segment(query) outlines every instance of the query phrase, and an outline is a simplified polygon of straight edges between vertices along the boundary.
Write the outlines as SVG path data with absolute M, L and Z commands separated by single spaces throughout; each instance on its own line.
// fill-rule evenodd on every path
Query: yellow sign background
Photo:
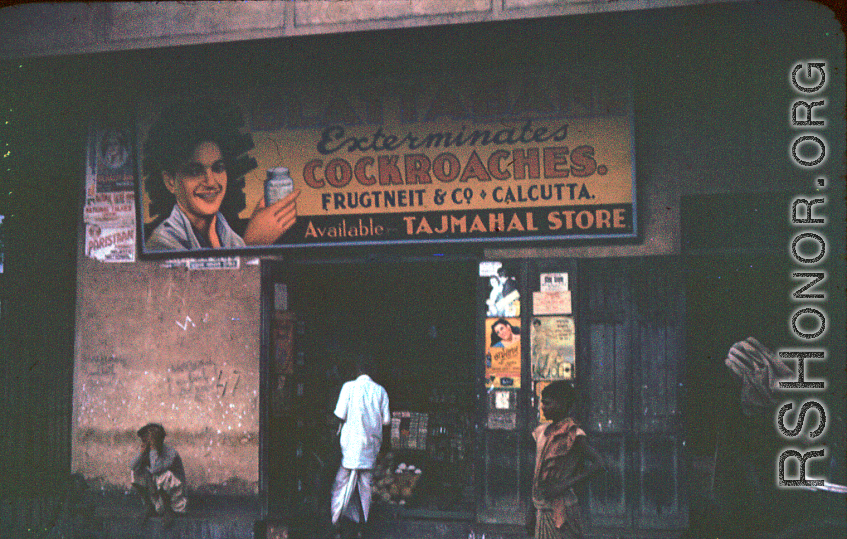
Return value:
M 298 215 L 326 215 L 423 211 L 463 211 L 471 209 L 512 209 L 523 207 L 633 203 L 630 118 L 624 116 L 548 120 L 530 120 L 480 124 L 436 122 L 397 126 L 328 127 L 321 129 L 284 129 L 272 132 L 253 132 L 255 149 L 251 152 L 259 166 L 246 176 L 247 208 L 253 208 L 260 197 L 266 169 L 282 166 L 289 168 L 295 187 L 302 190 L 298 203 Z M 460 132 L 469 138 L 474 132 L 480 133 L 477 145 L 446 146 L 443 142 L 413 149 L 405 145 L 391 151 L 347 151 L 359 140 L 372 147 L 376 131 L 398 139 L 431 140 L 448 134 L 454 140 Z M 350 195 L 385 191 L 406 192 L 407 205 L 362 208 L 361 197 L 355 207 L 350 207 Z M 504 138 L 519 139 L 521 134 L 543 130 L 547 134 L 565 129 L 564 140 L 509 144 L 481 143 L 487 133 L 492 140 L 498 133 Z M 449 170 L 450 181 L 439 180 L 432 170 L 433 163 L 458 165 L 460 170 Z M 396 181 L 398 171 L 403 183 L 379 184 L 380 159 Z M 429 165 L 429 170 L 410 179 L 407 169 Z M 324 140 L 328 148 L 342 147 L 325 156 L 317 149 Z M 356 178 L 357 164 L 363 178 L 376 184 L 366 186 Z M 552 198 L 543 201 L 541 189 L 532 186 L 546 186 Z M 342 132 L 342 140 L 355 141 L 342 146 L 333 137 Z M 570 159 L 575 149 L 580 149 L 579 157 L 581 165 Z M 327 165 L 331 166 L 330 175 L 338 186 L 333 186 L 327 178 Z M 342 205 L 335 202 L 336 194 L 344 194 Z M 311 187 L 306 177 L 315 177 Z M 341 187 L 345 173 L 350 176 Z M 548 171 L 561 177 L 548 177 Z M 444 195 L 439 205 L 439 192 Z

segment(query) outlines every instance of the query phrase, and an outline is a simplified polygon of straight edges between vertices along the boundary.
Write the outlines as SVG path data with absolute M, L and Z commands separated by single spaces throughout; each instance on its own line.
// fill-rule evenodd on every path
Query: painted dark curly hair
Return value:
M 214 142 L 219 146 L 227 171 L 227 188 L 220 210 L 236 233 L 243 235 L 248 220 L 239 218 L 238 214 L 245 208 L 244 175 L 258 166 L 255 159 L 248 156 L 247 152 L 254 147 L 252 136 L 241 131 L 244 121 L 241 112 L 235 105 L 221 101 L 204 100 L 200 101 L 180 101 L 164 107 L 158 119 L 149 130 L 143 149 L 142 171 L 146 190 L 150 199 L 149 214 L 155 221 L 145 226 L 145 232 L 148 236 L 156 226 L 169 216 L 176 201 L 174 196 L 165 186 L 162 171 L 174 173 L 181 162 L 189 158 L 198 144 L 205 141 Z

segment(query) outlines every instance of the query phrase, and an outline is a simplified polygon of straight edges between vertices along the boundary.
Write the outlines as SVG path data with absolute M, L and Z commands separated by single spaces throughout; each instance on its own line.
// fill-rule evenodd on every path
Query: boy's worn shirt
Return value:
M 578 455 L 570 451 L 577 437 L 587 435 L 572 418 L 566 418 L 552 424 L 542 424 L 533 431 L 533 437 L 536 442 L 536 463 L 532 491 L 533 502 L 536 509 L 552 511 L 556 527 L 561 528 L 566 522 L 580 519 L 578 500 L 572 489 L 556 499 L 545 499 L 541 492 L 541 485 L 549 483 L 558 483 L 578 474 L 581 463 Z M 581 525 L 577 522 L 572 522 L 576 527 Z
M 163 444 L 161 454 L 152 448 L 148 453 L 143 451 L 136 455 L 130 467 L 133 472 L 138 473 L 148 472 L 152 475 L 156 476 L 166 471 L 171 471 L 180 481 L 185 482 L 185 474 L 183 464 L 179 453 L 172 447 L 167 444 Z

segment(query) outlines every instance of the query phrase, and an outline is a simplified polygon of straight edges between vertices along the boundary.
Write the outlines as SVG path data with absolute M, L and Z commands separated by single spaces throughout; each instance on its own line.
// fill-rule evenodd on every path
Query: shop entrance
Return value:
M 375 372 L 371 376 L 388 390 L 393 423 L 385 441 L 391 445 L 376 469 L 373 516 L 473 519 L 475 502 L 474 479 L 477 376 L 474 356 L 477 297 L 476 261 L 433 261 L 429 260 L 378 262 L 369 261 L 273 263 L 263 264 L 263 284 L 267 309 L 264 397 L 265 419 L 263 490 L 268 518 L 284 518 L 291 527 L 306 530 L 325 526 L 329 518 L 329 491 L 338 463 L 337 443 L 328 425 L 344 376 L 338 365 L 357 353 L 371 356 Z

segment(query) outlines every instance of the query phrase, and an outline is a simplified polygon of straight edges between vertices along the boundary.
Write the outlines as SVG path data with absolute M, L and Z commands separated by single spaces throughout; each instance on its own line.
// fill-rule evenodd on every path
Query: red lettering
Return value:
M 390 156 L 378 156 L 378 168 L 379 184 L 382 185 L 392 185 L 390 184 L 402 185 L 403 181 L 400 170 L 396 163 L 398 159 L 398 155 L 394 155 Z
M 315 170 L 323 165 L 322 160 L 316 160 L 309 161 L 304 167 L 303 174 L 304 182 L 309 186 L 315 189 L 323 188 L 325 184 L 323 180 L 318 180 L 315 175 Z
M 336 158 L 327 163 L 325 170 L 325 178 L 328 183 L 334 187 L 340 188 L 348 185 L 352 178 L 352 170 L 350 165 L 345 159 Z
M 505 180 L 511 177 L 511 173 L 507 170 L 503 170 L 500 165 L 501 161 L 510 157 L 510 153 L 505 150 L 498 150 L 491 154 L 487 162 L 488 171 L 493 178 L 499 180 Z
M 368 155 L 359 159 L 356 164 L 354 170 L 354 175 L 358 183 L 362 185 L 368 186 L 376 184 L 376 178 L 371 175 L 367 175 L 366 167 L 373 165 L 374 159 Z
M 490 176 L 481 161 L 476 151 L 474 151 L 469 158 L 461 177 L 459 181 L 462 182 L 467 182 L 471 177 L 476 178 L 480 181 L 490 181 Z
M 563 178 L 568 177 L 569 173 L 567 166 L 567 155 L 569 151 L 567 147 L 547 147 L 543 149 L 544 172 L 546 178 Z
M 597 163 L 594 159 L 594 148 L 590 146 L 585 145 L 575 148 L 571 154 L 571 165 L 570 170 L 573 175 L 577 177 L 585 177 L 589 176 L 595 172 L 597 167 Z
M 447 183 L 456 179 L 460 172 L 461 166 L 458 158 L 454 155 L 450 153 L 442 153 L 433 160 L 432 167 L 432 172 L 439 181 Z
M 406 184 L 431 184 L 432 180 L 429 173 L 431 163 L 428 157 L 422 154 L 408 154 L 404 156 L 406 177 Z
M 528 176 L 531 179 L 536 179 L 540 177 L 540 165 L 538 148 L 528 148 L 524 154 L 524 149 L 517 149 L 513 150 L 513 167 L 515 179 L 524 179 Z

